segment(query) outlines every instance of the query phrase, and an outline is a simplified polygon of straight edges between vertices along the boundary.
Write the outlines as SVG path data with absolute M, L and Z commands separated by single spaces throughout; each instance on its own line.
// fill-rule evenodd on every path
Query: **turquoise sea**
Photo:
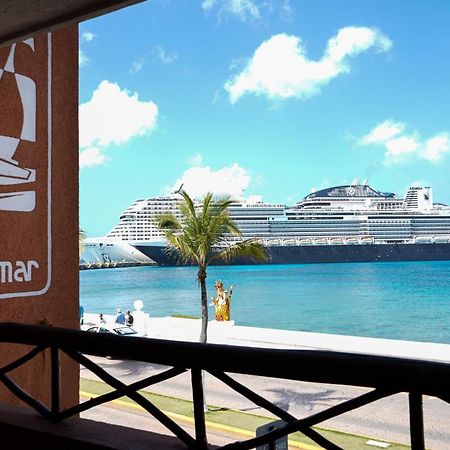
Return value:
M 239 325 L 351 335 L 446 343 L 450 344 L 450 261 L 428 262 L 320 264 L 293 265 L 209 267 L 207 280 L 208 296 L 214 295 L 214 282 L 221 278 L 227 289 L 231 283 L 235 285 L 231 307 L 231 318 Z M 196 281 L 196 269 L 192 267 L 136 267 L 130 268 L 91 270 L 80 271 L 81 302 L 86 312 L 114 314 L 116 308 L 133 309 L 133 302 L 137 299 L 144 300 L 144 310 L 154 317 L 182 314 L 200 317 L 200 291 Z M 213 318 L 213 307 L 209 312 Z

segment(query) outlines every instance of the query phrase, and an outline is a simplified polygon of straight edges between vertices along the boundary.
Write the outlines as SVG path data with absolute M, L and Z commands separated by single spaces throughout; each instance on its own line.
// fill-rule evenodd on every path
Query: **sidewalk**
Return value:
M 437 361 L 450 363 L 450 345 L 444 344 L 408 341 L 374 338 L 328 334 L 250 327 L 235 325 L 234 321 L 226 322 L 218 322 L 213 320 L 208 323 L 208 343 L 256 347 L 294 349 L 311 349 L 399 357 Z M 147 337 L 152 338 L 182 341 L 198 342 L 202 320 L 170 317 L 156 317 L 147 319 L 146 328 Z M 85 317 L 85 323 L 97 323 L 98 315 L 87 313 Z M 108 324 L 114 325 L 114 316 L 105 315 Z M 142 331 L 136 325 L 137 331 Z

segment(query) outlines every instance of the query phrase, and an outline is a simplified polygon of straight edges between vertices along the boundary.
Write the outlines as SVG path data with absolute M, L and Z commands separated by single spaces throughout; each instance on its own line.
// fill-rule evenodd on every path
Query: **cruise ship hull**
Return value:
M 405 243 L 403 244 L 366 244 L 344 245 L 279 245 L 267 246 L 270 256 L 268 260 L 262 263 L 246 258 L 236 258 L 230 264 L 223 261 L 215 261 L 213 265 L 238 265 L 261 264 L 288 264 L 321 263 L 366 262 L 415 261 L 450 260 L 450 243 L 432 243 L 428 244 L 416 243 Z M 135 244 L 135 248 L 147 256 L 161 266 L 172 266 L 181 265 L 176 257 L 166 253 L 164 245 L 149 245 Z
M 84 240 L 83 247 L 83 251 L 80 257 L 80 265 L 83 264 L 87 265 L 92 264 L 115 263 L 147 264 L 153 262 L 146 257 L 146 256 L 139 252 L 132 246 L 121 240 L 103 237 L 99 238 L 88 238 Z

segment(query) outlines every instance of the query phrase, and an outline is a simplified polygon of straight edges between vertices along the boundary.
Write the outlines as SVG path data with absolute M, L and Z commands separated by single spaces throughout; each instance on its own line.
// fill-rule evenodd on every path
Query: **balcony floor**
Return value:
M 133 450 L 147 449 L 170 450 L 186 450 L 185 446 L 176 438 L 146 431 L 84 419 L 73 418 L 57 424 L 48 422 L 29 409 L 5 405 L 0 405 L 0 435 L 7 437 L 5 442 L 14 442 L 15 448 L 25 448 L 32 442 L 36 450 L 47 448 L 64 448 L 64 450 L 91 450 L 112 449 L 123 450 L 133 448 Z

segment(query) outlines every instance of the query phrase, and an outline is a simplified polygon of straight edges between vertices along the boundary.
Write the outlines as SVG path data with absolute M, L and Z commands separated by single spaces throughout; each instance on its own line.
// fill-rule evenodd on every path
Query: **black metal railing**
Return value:
M 35 347 L 25 355 L 0 369 L 0 381 L 19 398 L 49 420 L 58 422 L 98 405 L 125 396 L 135 401 L 170 430 L 190 449 L 204 450 L 208 448 L 203 401 L 202 371 L 206 371 L 257 405 L 264 408 L 284 421 L 286 425 L 260 436 L 225 445 L 221 449 L 232 450 L 246 450 L 271 442 L 298 430 L 325 449 L 335 450 L 342 449 L 312 428 L 322 422 L 383 398 L 402 392 L 409 394 L 410 437 L 412 450 L 425 450 L 422 400 L 424 395 L 437 397 L 450 404 L 450 364 L 426 361 L 325 351 L 264 349 L 222 345 L 179 342 L 165 340 L 130 338 L 112 335 L 87 333 L 75 330 L 8 323 L 0 323 L 0 342 L 31 345 Z M 232 378 L 233 373 L 303 381 L 366 387 L 373 390 L 322 411 L 300 419 L 283 410 Z M 191 375 L 195 425 L 194 438 L 151 402 L 140 394 L 138 390 L 174 377 L 189 370 Z M 91 371 L 115 390 L 72 407 L 62 409 L 60 403 L 60 351 L 64 353 Z M 8 373 L 27 362 L 46 349 L 50 349 L 51 363 L 51 404 L 50 408 L 31 396 L 15 383 Z M 128 385 L 115 378 L 84 355 L 103 356 L 159 364 L 172 368 Z

